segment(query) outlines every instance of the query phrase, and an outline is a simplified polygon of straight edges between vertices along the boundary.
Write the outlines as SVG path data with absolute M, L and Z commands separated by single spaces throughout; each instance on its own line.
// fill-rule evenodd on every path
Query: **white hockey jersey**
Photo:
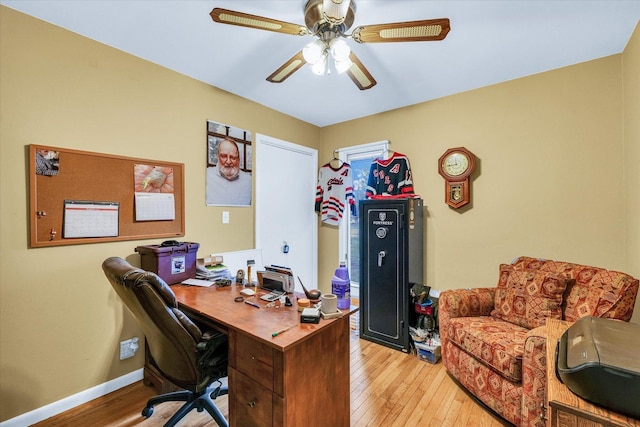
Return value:
M 321 167 L 319 171 L 315 202 L 315 211 L 321 214 L 321 220 L 326 223 L 332 225 L 339 225 L 344 213 L 346 206 L 351 209 L 352 214 L 356 215 L 356 201 L 353 192 L 353 173 L 351 167 L 348 163 L 344 162 L 338 168 L 334 168 L 328 163 Z

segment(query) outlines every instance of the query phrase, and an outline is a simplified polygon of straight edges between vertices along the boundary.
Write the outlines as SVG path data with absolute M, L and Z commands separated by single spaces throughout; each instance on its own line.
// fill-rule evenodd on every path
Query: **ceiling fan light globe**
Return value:
M 353 64 L 353 62 L 347 57 L 346 59 L 341 61 L 335 60 L 334 59 L 334 64 L 337 74 L 341 74 L 349 70 Z
M 326 46 L 321 40 L 317 40 L 306 45 L 303 49 L 303 56 L 306 62 L 310 64 L 315 64 L 321 60 L 325 54 Z
M 317 75 L 325 75 L 327 70 L 327 65 L 326 56 L 325 56 L 315 63 L 311 64 L 310 67 L 312 72 Z
M 336 62 L 348 60 L 349 56 L 351 52 L 350 48 L 344 39 L 337 38 L 330 41 L 330 51 L 332 56 Z

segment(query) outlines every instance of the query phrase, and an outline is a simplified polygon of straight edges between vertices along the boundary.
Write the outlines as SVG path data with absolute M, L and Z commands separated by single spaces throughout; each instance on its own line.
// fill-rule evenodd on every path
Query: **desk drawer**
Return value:
M 274 425 L 273 415 L 274 407 L 283 406 L 277 402 L 283 400 L 276 396 L 267 388 L 232 368 L 229 368 L 229 417 L 232 427 L 268 427 Z M 283 425 L 278 422 L 277 425 Z
M 273 349 L 266 345 L 239 333 L 235 333 L 232 345 L 233 350 L 232 364 L 235 360 L 235 366 L 231 366 L 258 383 L 273 391 L 274 387 L 273 381 L 274 369 L 273 370 L 274 362 Z

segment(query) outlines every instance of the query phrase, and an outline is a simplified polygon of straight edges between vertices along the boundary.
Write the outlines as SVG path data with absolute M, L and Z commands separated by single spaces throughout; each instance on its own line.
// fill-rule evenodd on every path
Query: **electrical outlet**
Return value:
M 139 341 L 138 337 L 133 337 L 133 338 L 126 340 L 120 342 L 120 360 L 122 360 L 133 357 L 137 351 L 139 347 Z
M 223 211 L 222 214 L 222 223 L 224 224 L 228 224 L 230 219 L 229 212 L 230 211 Z

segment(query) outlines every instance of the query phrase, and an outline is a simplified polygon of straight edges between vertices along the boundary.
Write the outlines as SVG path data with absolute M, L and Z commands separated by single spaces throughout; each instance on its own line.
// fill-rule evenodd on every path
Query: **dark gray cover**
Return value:
M 558 341 L 556 352 L 556 373 L 559 379 L 574 393 L 586 400 L 619 413 L 636 418 L 640 418 L 640 325 L 615 320 L 592 317 L 585 317 L 580 319 L 567 329 Z

